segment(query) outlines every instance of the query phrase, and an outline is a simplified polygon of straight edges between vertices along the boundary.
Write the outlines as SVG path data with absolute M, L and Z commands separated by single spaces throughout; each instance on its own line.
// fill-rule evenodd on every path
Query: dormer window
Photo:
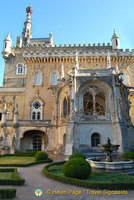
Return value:
M 24 70 L 23 64 L 18 64 L 16 68 L 16 74 L 21 75 L 23 74 L 23 68 Z

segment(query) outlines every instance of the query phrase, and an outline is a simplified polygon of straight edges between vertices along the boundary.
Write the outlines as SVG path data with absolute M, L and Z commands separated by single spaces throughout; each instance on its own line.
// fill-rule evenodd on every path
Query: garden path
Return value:
M 24 186 L 0 186 L 0 188 L 15 188 L 17 189 L 17 193 L 16 198 L 13 199 L 16 200 L 99 200 L 127 200 L 134 200 L 134 191 L 130 190 L 127 195 L 113 195 L 103 194 L 104 192 L 102 189 L 100 192 L 101 194 L 86 194 L 89 192 L 95 192 L 98 190 L 89 189 L 71 185 L 59 182 L 45 177 L 42 170 L 44 166 L 44 164 L 41 164 L 33 166 L 30 167 L 18 168 L 18 172 L 19 176 L 20 176 L 26 180 Z M 71 194 L 52 194 L 52 190 L 55 193 L 55 191 L 62 191 L 66 193 L 70 193 L 68 192 L 72 190 L 73 191 L 79 191 L 83 194 L 75 195 Z M 43 195 L 40 197 L 35 197 L 34 192 L 36 188 L 41 188 L 43 191 Z M 51 190 L 51 195 L 47 194 L 48 189 L 50 192 Z

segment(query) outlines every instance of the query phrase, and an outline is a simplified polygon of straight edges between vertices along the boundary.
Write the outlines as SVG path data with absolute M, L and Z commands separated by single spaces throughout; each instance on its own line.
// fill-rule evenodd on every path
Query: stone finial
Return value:
M 27 17 L 25 23 L 24 24 L 24 28 L 22 33 L 23 43 L 28 44 L 29 43 L 31 38 L 32 38 L 32 26 L 31 17 L 32 11 L 33 11 L 31 7 L 30 6 L 26 8 Z

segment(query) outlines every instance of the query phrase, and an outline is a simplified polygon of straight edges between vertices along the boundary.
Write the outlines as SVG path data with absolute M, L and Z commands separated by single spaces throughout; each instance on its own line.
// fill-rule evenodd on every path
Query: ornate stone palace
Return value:
M 108 136 L 112 143 L 120 145 L 119 152 L 134 151 L 134 127 L 133 129 L 134 118 L 134 49 L 130 52 L 127 48 L 124 52 L 120 47 L 120 39 L 115 30 L 111 40 L 113 45 L 103 43 L 103 45 L 88 44 L 78 45 L 56 45 L 53 41 L 53 35 L 51 32 L 48 38 L 32 38 L 32 26 L 31 19 L 32 7 L 26 8 L 27 16 L 23 31 L 21 37 L 17 37 L 16 46 L 11 47 L 12 41 L 9 33 L 5 40 L 2 54 L 5 61 L 5 69 L 3 85 L 0 89 L 0 149 L 12 153 L 14 149 L 20 151 L 24 152 L 28 149 L 36 149 L 44 151 L 50 151 L 54 153 L 62 153 L 69 156 L 73 152 L 79 152 L 87 154 L 96 154 L 100 152 L 98 144 L 106 143 Z

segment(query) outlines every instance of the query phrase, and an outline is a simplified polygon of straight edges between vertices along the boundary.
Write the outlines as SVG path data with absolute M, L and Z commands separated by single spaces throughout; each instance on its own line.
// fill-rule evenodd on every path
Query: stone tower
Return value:
M 111 40 L 112 42 L 112 48 L 115 49 L 120 49 L 120 39 L 118 35 L 117 35 L 115 30 L 114 29 L 114 33 Z

